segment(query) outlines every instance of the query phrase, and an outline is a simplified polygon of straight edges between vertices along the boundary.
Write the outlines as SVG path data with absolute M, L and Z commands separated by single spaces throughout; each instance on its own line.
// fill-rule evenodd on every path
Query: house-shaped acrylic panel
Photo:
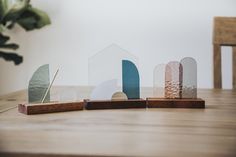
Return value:
M 175 61 L 171 61 L 166 65 L 165 72 L 165 98 L 181 98 L 182 96 L 182 80 L 183 70 L 182 66 L 179 62 Z
M 139 99 L 140 97 L 140 82 L 139 73 L 137 68 L 134 63 L 128 60 L 123 60 L 122 63 L 122 82 L 123 92 L 127 95 L 128 99 Z
M 90 100 L 110 100 L 112 99 L 112 95 L 118 91 L 117 82 L 117 80 L 115 79 L 111 80 L 109 80 L 102 83 L 95 87 L 92 92 L 90 96 Z
M 47 89 L 48 88 L 50 83 L 49 72 L 49 64 L 45 64 L 38 68 L 34 73 L 29 82 L 28 89 L 28 99 L 29 103 L 36 103 L 41 102 L 43 98 L 45 93 L 46 93 Z M 50 91 L 49 91 L 45 98 L 44 102 L 49 102 L 50 100 Z
M 153 72 L 153 96 L 156 97 L 162 97 L 162 99 L 165 95 L 165 69 L 166 65 L 164 64 L 160 64 L 156 66 Z
M 113 44 L 98 52 L 98 53 L 88 59 L 88 82 L 89 86 L 93 86 L 93 87 L 98 85 L 105 81 L 115 79 L 119 80 L 118 81 L 118 86 L 121 87 L 122 83 L 122 60 L 129 60 L 137 64 L 138 60 L 138 58 L 119 46 L 115 44 Z
M 181 60 L 181 64 L 183 68 L 183 81 L 182 86 L 183 84 L 182 91 L 182 98 L 197 98 L 197 65 L 196 60 L 190 57 L 186 57 Z

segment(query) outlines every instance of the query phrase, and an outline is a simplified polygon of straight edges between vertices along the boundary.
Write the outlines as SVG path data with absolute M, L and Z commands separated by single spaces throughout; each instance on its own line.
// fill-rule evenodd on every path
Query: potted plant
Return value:
M 46 13 L 38 9 L 33 7 L 30 3 L 30 0 L 0 0 L 0 58 L 2 58 L 6 60 L 7 61 L 13 61 L 15 65 L 22 63 L 23 59 L 23 57 L 15 53 L 14 50 L 18 49 L 19 45 L 18 44 L 9 42 L 10 38 L 10 37 L 3 32 L 7 29 L 13 29 L 16 24 L 17 24 L 27 31 L 30 31 L 35 29 L 39 29 L 45 26 L 46 25 L 50 24 L 50 19 Z

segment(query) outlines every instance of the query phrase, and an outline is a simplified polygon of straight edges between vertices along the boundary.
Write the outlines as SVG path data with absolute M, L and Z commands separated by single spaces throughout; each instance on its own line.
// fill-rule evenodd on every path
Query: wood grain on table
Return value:
M 167 157 L 172 156 L 182 157 L 184 156 L 199 157 L 236 157 L 236 91 L 230 90 L 198 90 L 199 97 L 206 100 L 206 109 L 133 109 L 78 111 L 48 114 L 34 115 L 26 115 L 19 113 L 15 107 L 4 112 L 4 108 L 16 105 L 21 102 L 27 100 L 25 91 L 16 92 L 5 96 L 0 96 L 0 108 L 2 111 L 0 114 L 0 156 L 3 157 L 15 156 L 19 157 L 24 156 L 39 156 L 41 157 L 54 156 L 62 157 L 67 156 L 161 156 Z M 78 90 L 74 87 L 61 87 L 52 89 L 52 95 L 56 95 L 62 91 Z M 81 97 L 86 97 L 91 89 L 85 88 L 78 88 Z M 148 88 L 142 88 L 142 97 L 151 96 L 152 90 Z

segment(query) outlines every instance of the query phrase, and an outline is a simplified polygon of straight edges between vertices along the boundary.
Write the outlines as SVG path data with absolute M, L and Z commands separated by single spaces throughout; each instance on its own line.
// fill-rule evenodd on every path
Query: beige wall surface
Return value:
M 47 12 L 51 18 L 52 24 L 40 30 L 30 32 L 26 32 L 19 27 L 7 33 L 11 35 L 11 40 L 20 44 L 20 49 L 16 51 L 24 57 L 24 62 L 18 66 L 14 66 L 12 62 L 6 62 L 0 58 L 0 95 L 21 89 L 26 88 L 29 80 L 34 71 L 42 64 L 50 63 L 51 75 L 60 67 L 60 72 L 55 82 L 55 85 L 88 85 L 88 58 L 92 56 L 104 48 L 114 43 L 125 49 L 137 57 L 139 62 L 139 70 L 141 78 L 141 86 L 152 86 L 153 82 L 153 70 L 156 64 L 165 63 L 171 60 L 179 60 L 186 56 L 194 57 L 198 63 L 198 87 L 203 88 L 212 88 L 212 38 L 213 16 L 236 16 L 236 0 L 124 0 L 32 0 L 33 5 Z M 232 65 L 230 48 L 223 48 L 223 84 L 224 88 L 231 88 L 231 63 Z M 107 58 L 103 58 L 105 63 Z

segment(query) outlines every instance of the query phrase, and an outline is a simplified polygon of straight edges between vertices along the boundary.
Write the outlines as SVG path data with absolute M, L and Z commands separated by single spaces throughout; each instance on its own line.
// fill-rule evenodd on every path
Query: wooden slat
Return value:
M 214 88 L 220 88 L 218 89 L 222 88 L 222 78 L 221 63 L 221 46 L 217 44 L 214 44 L 213 47 L 213 70 L 214 84 Z
M 38 114 L 49 113 L 61 112 L 72 111 L 83 110 L 84 106 L 84 102 L 50 102 L 52 103 L 48 103 L 32 104 L 19 104 L 18 107 L 18 111 L 21 113 L 28 115 Z
M 114 100 L 108 101 L 110 100 L 104 101 L 95 101 L 85 100 L 85 109 L 89 110 L 102 109 L 120 109 L 137 108 L 146 108 L 146 100 L 142 99 L 131 99 L 129 100 Z
M 220 46 L 231 46 L 235 47 L 236 45 L 236 17 L 215 17 L 214 20 L 213 42 L 214 48 L 213 52 L 214 54 L 213 60 L 214 62 L 214 88 L 222 88 L 221 60 L 221 53 Z M 233 89 L 236 89 L 236 80 L 235 82 L 236 77 L 235 70 L 236 70 L 235 65 L 236 67 L 235 59 L 236 61 L 235 52 L 235 48 L 233 48 L 233 53 L 232 57 L 233 61 L 233 79 L 232 83 L 233 85 Z
M 214 20 L 214 25 L 213 42 L 214 44 L 227 45 L 236 45 L 236 17 L 215 17 Z
M 232 49 L 233 49 L 232 54 L 232 77 L 233 85 L 233 89 L 236 89 L 236 46 L 233 46 Z
M 172 99 L 156 98 L 147 98 L 147 107 L 150 108 L 205 108 L 205 102 L 204 100 L 199 98 L 197 99 Z

